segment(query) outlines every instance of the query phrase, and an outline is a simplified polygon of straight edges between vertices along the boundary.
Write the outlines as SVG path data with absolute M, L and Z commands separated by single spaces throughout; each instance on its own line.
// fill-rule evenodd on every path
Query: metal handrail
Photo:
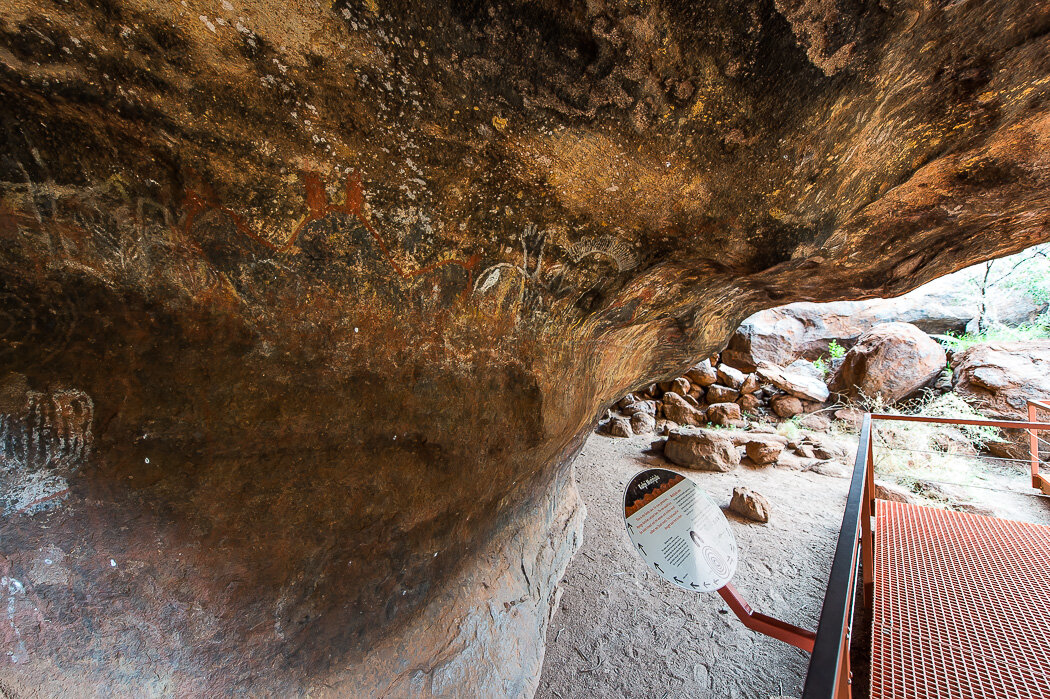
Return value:
M 859 447 L 836 548 L 803 692 L 802 699 L 828 699 L 839 695 L 845 682 L 848 697 L 850 639 L 853 617 L 853 604 L 857 575 L 862 509 L 864 509 L 871 422 L 870 416 L 865 414 L 862 424 Z
M 1050 423 L 1034 421 L 1036 408 L 1050 410 L 1050 402 L 1028 400 L 1028 421 L 947 418 L 882 414 L 866 414 L 863 419 L 857 455 L 840 531 L 803 692 L 802 699 L 848 699 L 851 695 L 850 649 L 858 568 L 862 574 L 864 605 L 870 609 L 873 601 L 875 544 L 872 530 L 875 498 L 872 427 L 874 420 L 979 426 L 1027 430 L 1030 435 L 1032 486 L 1050 494 L 1050 480 L 1038 472 L 1038 450 L 1035 433 L 1040 430 L 1050 430 Z

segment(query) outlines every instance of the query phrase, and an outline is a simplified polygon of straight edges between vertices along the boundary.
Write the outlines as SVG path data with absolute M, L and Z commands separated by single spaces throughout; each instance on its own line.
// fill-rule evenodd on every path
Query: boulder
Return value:
M 628 438 L 633 436 L 632 425 L 631 419 L 624 417 L 618 416 L 608 420 L 602 433 L 612 437 Z
M 646 413 L 655 416 L 657 405 L 655 401 L 651 400 L 639 400 L 622 409 L 622 412 L 627 416 L 632 416 L 638 413 Z
M 747 376 L 738 370 L 726 364 L 720 364 L 717 368 L 717 375 L 720 383 L 728 387 L 736 390 L 740 390 Z
M 773 411 L 776 415 L 782 418 L 787 419 L 803 413 L 803 406 L 801 401 L 795 396 L 788 394 L 782 394 L 771 399 L 770 404 Z
M 776 434 L 775 430 L 767 425 L 753 425 L 746 431 L 732 430 L 726 432 L 735 444 L 740 447 L 744 447 L 749 441 L 762 440 L 775 442 L 783 446 L 787 445 L 788 439 L 782 435 Z
M 635 393 L 628 393 L 617 402 L 615 406 L 618 410 L 624 411 L 631 405 L 637 402 L 639 398 Z
M 829 398 L 829 390 L 822 380 L 808 371 L 801 369 L 804 365 L 796 365 L 796 369 L 788 369 L 766 363 L 758 365 L 757 372 L 759 378 L 798 398 L 818 402 L 823 402 Z
M 706 395 L 707 404 L 730 402 L 735 401 L 739 394 L 737 390 L 717 384 L 708 387 Z
M 799 443 L 794 450 L 797 455 L 809 459 L 818 459 L 814 445 L 807 443 Z
M 690 384 L 688 380 L 682 377 L 674 379 L 671 383 L 671 386 L 667 390 L 678 394 L 684 396 L 688 395 L 690 390 Z
M 784 445 L 774 440 L 760 439 L 756 438 L 747 442 L 745 446 L 745 452 L 747 457 L 756 465 L 766 465 L 776 463 L 783 450 Z
M 679 465 L 700 470 L 725 472 L 733 469 L 740 464 L 740 455 L 731 438 L 722 431 L 707 429 L 678 428 L 670 431 L 667 441 L 664 446 L 664 455 L 670 461 Z
M 742 423 L 742 416 L 740 408 L 736 403 L 728 402 L 711 404 L 707 410 L 707 420 L 711 423 L 723 426 L 734 426 Z
M 705 424 L 706 420 L 705 414 L 692 405 L 683 397 L 675 393 L 666 393 L 662 399 L 663 415 L 666 419 L 682 425 L 692 425 L 697 426 Z
M 916 504 L 918 500 L 912 492 L 894 483 L 890 483 L 885 481 L 876 480 L 874 486 L 874 496 L 878 499 L 908 504 Z
M 685 375 L 685 376 L 691 383 L 701 387 L 706 387 L 716 383 L 718 379 L 716 370 L 712 366 L 709 360 L 704 360 L 691 368 Z
M 654 432 L 656 427 L 656 420 L 654 415 L 647 412 L 638 412 L 630 417 L 630 428 L 633 434 L 646 434 Z
M 844 423 L 853 430 L 860 430 L 865 413 L 865 411 L 855 408 L 850 407 L 836 410 L 834 414 L 835 419 Z
M 0 1 L 0 117 L 5 127 L 0 172 L 0 371 L 24 374 L 19 401 L 0 411 L 0 566 L 4 584 L 0 695 L 141 696 L 531 697 L 536 691 L 559 579 L 582 531 L 570 464 L 600 408 L 723 347 L 738 322 L 768 303 L 898 294 L 936 274 L 1043 242 L 1050 176 L 1046 63 L 1038 11 L 1023 1 L 945 3 L 773 2 L 737 3 L 479 2 L 42 2 Z
M 839 478 L 849 478 L 852 474 L 852 467 L 837 461 L 826 460 L 814 463 L 806 469 L 807 471 L 830 477 Z
M 879 324 L 890 322 L 908 322 L 930 334 L 965 331 L 981 311 L 979 297 L 971 291 L 966 279 L 973 271 L 964 271 L 939 279 L 897 298 L 823 303 L 800 302 L 761 311 L 747 318 L 734 333 L 722 355 L 723 362 L 744 371 L 753 371 L 762 362 L 783 366 L 799 358 L 813 360 L 826 355 L 832 340 L 850 348 L 864 332 Z M 998 288 L 987 297 L 986 320 L 1012 326 L 1031 321 L 1046 309 L 1046 304 L 1018 290 Z
M 847 353 L 842 364 L 834 376 L 830 386 L 835 392 L 849 399 L 858 400 L 880 398 L 884 404 L 891 405 L 914 394 L 934 382 L 945 368 L 947 360 L 944 349 L 935 341 L 912 324 L 894 322 L 880 324 L 862 334 L 855 345 Z
M 1050 339 L 1018 342 L 977 345 L 957 354 L 953 371 L 954 391 L 991 418 L 1013 420 L 1028 420 L 1027 403 L 1029 399 L 1050 400 Z M 1004 430 L 1004 435 L 1008 441 L 988 446 L 996 453 L 1007 458 L 1030 458 L 1030 449 L 1026 431 Z M 1050 422 L 1050 411 L 1037 411 L 1037 419 Z M 1050 440 L 1050 435 L 1040 434 L 1042 438 Z M 1048 450 L 1044 444 L 1040 451 Z
M 828 435 L 819 433 L 806 433 L 803 438 L 803 443 L 810 444 L 813 450 L 813 455 L 817 458 L 826 460 L 833 459 L 846 459 L 851 456 L 850 449 L 845 445 Z
M 756 374 L 752 373 L 747 375 L 739 389 L 742 394 L 752 394 L 756 392 L 760 389 L 760 383 Z
M 742 411 L 752 414 L 756 413 L 762 407 L 762 400 L 753 394 L 742 394 L 736 401 Z
M 768 500 L 757 492 L 745 487 L 736 487 L 733 491 L 729 509 L 742 517 L 761 523 L 765 523 L 769 521 L 771 508 Z
M 799 426 L 806 429 L 818 431 L 825 431 L 831 428 L 831 419 L 826 414 L 821 413 L 812 412 L 803 416 L 799 421 Z

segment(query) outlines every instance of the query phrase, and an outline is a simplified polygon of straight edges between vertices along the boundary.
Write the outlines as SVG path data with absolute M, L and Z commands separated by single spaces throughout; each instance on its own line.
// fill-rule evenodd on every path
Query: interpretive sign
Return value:
M 732 579 L 738 560 L 735 538 L 721 509 L 693 481 L 678 473 L 663 469 L 650 469 L 637 474 L 627 486 L 624 499 L 624 513 L 628 535 L 645 562 L 665 579 L 683 589 L 706 592 L 716 591 Z

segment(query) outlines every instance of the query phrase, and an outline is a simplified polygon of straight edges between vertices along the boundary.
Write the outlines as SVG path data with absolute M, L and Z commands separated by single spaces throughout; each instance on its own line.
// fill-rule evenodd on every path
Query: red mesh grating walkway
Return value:
M 1035 525 L 879 500 L 876 505 L 875 546 L 876 554 L 871 675 L 872 699 L 907 698 L 1050 699 L 1050 527 Z

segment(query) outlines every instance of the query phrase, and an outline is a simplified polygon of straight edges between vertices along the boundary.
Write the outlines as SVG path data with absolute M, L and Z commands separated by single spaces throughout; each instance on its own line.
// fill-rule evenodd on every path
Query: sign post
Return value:
M 721 509 L 695 482 L 678 473 L 664 469 L 648 469 L 636 475 L 627 486 L 624 497 L 624 519 L 629 538 L 642 559 L 664 579 L 680 588 L 697 592 L 718 592 L 737 616 L 749 628 L 812 653 L 815 633 L 754 611 L 730 583 L 738 563 L 738 553 L 735 538 Z

